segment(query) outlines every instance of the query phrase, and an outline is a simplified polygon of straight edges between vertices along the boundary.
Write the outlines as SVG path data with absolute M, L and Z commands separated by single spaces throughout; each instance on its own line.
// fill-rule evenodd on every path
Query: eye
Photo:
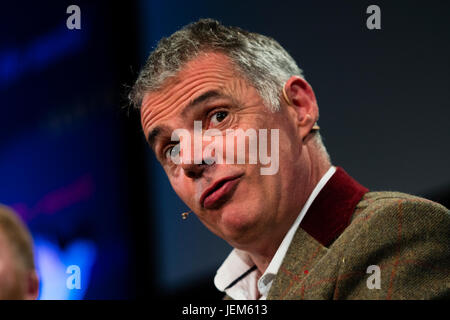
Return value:
M 180 149 L 180 145 L 178 144 L 174 145 L 173 145 L 167 148 L 164 153 L 165 158 L 169 160 L 175 158 L 179 156 Z
M 228 112 L 226 111 L 219 111 L 215 113 L 214 113 L 211 118 L 211 123 L 214 125 L 216 125 L 223 121 L 228 115 Z

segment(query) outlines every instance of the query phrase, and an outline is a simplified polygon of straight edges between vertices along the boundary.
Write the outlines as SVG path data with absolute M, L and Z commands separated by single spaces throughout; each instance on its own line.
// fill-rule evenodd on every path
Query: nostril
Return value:
M 193 179 L 197 177 L 199 175 L 193 171 L 189 170 L 187 170 L 186 172 L 185 170 L 185 175 L 189 178 Z
M 202 164 L 192 164 L 192 165 L 185 167 L 184 170 L 185 174 L 188 178 L 195 179 L 201 176 L 203 172 L 204 168 L 204 165 Z
M 201 177 L 205 169 L 212 167 L 216 164 L 215 163 L 209 164 L 204 161 L 203 159 L 201 164 L 192 164 L 184 166 L 183 167 L 185 174 L 188 178 L 195 179 Z

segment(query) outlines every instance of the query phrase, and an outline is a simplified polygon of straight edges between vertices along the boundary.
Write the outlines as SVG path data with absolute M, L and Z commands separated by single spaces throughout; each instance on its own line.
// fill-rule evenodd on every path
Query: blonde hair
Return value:
M 12 209 L 3 205 L 0 205 L 0 232 L 3 232 L 8 240 L 13 252 L 23 267 L 27 270 L 34 270 L 35 268 L 33 250 L 33 244 L 32 237 L 26 226 Z

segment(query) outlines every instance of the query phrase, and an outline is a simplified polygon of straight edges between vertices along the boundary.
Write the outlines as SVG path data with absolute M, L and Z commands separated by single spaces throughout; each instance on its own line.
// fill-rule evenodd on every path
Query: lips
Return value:
M 207 209 L 212 209 L 216 208 L 222 204 L 230 198 L 237 185 L 240 181 L 242 174 L 237 176 L 232 176 L 220 179 L 215 182 L 209 187 L 204 191 L 200 198 L 200 202 L 201 206 Z

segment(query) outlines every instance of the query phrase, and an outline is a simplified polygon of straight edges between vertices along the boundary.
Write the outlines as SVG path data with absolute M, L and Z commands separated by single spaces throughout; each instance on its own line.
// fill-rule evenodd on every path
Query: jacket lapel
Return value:
M 285 257 L 267 297 L 268 300 L 282 300 L 298 283 L 302 283 L 304 279 L 310 272 L 312 266 L 313 266 L 327 253 L 328 249 L 309 235 L 306 231 L 301 228 L 299 228 L 293 238 Z
M 280 300 L 287 296 L 292 289 L 298 288 L 311 273 L 314 267 L 329 250 L 328 248 L 340 235 L 350 223 L 351 219 L 356 206 L 361 199 L 369 190 L 361 185 L 352 178 L 341 168 L 337 166 L 337 170 L 320 192 L 313 202 L 296 233 L 291 243 L 268 295 L 268 299 L 273 299 Z

